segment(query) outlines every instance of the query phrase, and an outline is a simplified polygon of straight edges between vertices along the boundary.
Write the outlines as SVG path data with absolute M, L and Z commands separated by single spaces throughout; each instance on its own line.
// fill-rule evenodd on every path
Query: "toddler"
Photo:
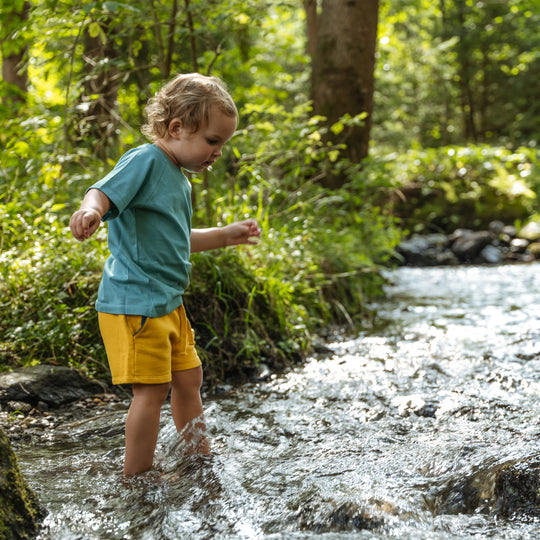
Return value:
M 141 130 L 153 141 L 126 152 L 109 174 L 89 188 L 79 209 L 71 216 L 70 227 L 75 238 L 80 241 L 87 239 L 96 231 L 102 221 L 109 221 L 108 242 L 110 255 L 106 261 L 96 303 L 101 334 L 104 342 L 114 384 L 132 384 L 133 398 L 126 418 L 124 474 L 128 477 L 151 469 L 158 436 L 161 407 L 171 391 L 171 410 L 177 431 L 182 434 L 191 453 L 209 453 L 208 441 L 204 433 L 203 409 L 200 394 L 202 379 L 201 362 L 196 351 L 193 333 L 183 307 L 183 294 L 189 283 L 190 253 L 241 244 L 254 244 L 261 233 L 256 221 L 248 220 L 221 227 L 192 230 L 191 186 L 182 170 L 200 172 L 211 166 L 221 156 L 222 148 L 236 130 L 238 114 L 234 102 L 219 79 L 198 74 L 182 74 L 170 81 L 149 101 L 145 111 L 148 120 Z

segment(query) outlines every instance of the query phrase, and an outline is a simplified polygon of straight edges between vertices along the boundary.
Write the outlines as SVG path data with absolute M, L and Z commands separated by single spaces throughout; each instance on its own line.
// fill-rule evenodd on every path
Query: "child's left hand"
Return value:
M 231 246 L 243 244 L 256 244 L 257 242 L 254 238 L 259 238 L 261 234 L 261 230 L 256 221 L 252 219 L 248 219 L 248 220 L 231 224 L 224 227 L 224 231 L 226 232 L 226 245 Z

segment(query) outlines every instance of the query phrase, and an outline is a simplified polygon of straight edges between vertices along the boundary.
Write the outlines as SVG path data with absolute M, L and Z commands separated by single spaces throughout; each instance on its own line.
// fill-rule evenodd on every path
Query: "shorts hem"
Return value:
M 116 386 L 117 385 L 130 384 L 163 384 L 171 382 L 171 378 L 164 378 L 164 377 L 157 379 L 150 379 L 147 377 L 121 377 L 117 378 L 112 378 L 112 384 Z
M 180 369 L 176 368 L 172 368 L 172 372 L 180 372 L 185 371 L 196 368 L 202 366 L 202 363 L 199 358 L 198 361 L 193 361 L 195 362 L 183 364 L 181 368 Z
M 161 384 L 170 383 L 172 380 L 172 374 L 170 378 L 164 377 L 152 378 L 141 376 L 143 377 L 132 376 L 116 377 L 112 377 L 112 385 L 133 384 Z M 190 364 L 187 364 L 180 369 L 172 369 L 172 373 L 186 371 L 197 368 L 202 366 L 202 362 L 199 360 L 198 362 L 194 362 Z

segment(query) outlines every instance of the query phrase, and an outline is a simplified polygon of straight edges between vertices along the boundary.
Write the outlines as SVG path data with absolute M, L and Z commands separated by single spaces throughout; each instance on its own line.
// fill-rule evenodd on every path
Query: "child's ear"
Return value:
M 168 132 L 170 136 L 174 138 L 178 138 L 180 134 L 182 127 L 182 123 L 180 119 L 174 118 L 169 124 L 168 128 Z

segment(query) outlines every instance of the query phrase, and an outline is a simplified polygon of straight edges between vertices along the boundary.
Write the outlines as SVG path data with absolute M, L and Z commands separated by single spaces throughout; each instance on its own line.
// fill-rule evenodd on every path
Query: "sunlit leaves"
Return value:
M 523 148 L 516 153 L 502 147 L 468 146 L 409 151 L 406 155 L 394 156 L 392 176 L 397 189 L 410 194 L 396 204 L 396 211 L 405 218 L 405 223 L 412 231 L 421 232 L 445 231 L 449 233 L 458 227 L 475 229 L 488 227 L 490 221 L 497 219 L 509 224 L 523 220 L 536 211 L 540 197 L 540 155 L 537 151 Z
M 511 0 L 503 2 L 457 1 L 434 2 L 416 0 L 412 2 L 397 1 L 381 3 L 377 77 L 373 134 L 376 140 L 405 149 L 418 142 L 422 145 L 438 146 L 472 140 L 517 145 L 538 142 L 539 110 L 528 105 L 535 100 L 536 75 L 540 46 L 540 14 L 536 0 Z

